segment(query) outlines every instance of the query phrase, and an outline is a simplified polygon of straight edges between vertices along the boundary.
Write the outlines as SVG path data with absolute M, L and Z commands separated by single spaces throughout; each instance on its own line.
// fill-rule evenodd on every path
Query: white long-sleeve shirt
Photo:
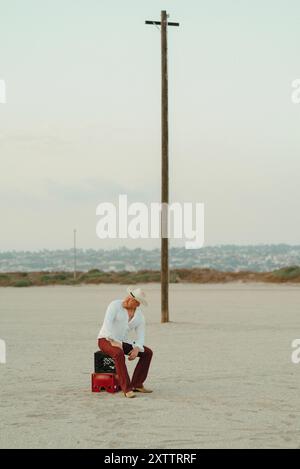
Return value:
M 135 313 L 131 320 L 129 320 L 128 312 L 122 305 L 123 300 L 113 300 L 108 306 L 105 315 L 103 324 L 98 335 L 98 338 L 108 338 L 120 342 L 125 342 L 129 343 L 134 347 L 138 347 L 141 352 L 144 352 L 145 330 L 145 319 L 140 307 L 136 307 Z M 128 340 L 128 335 L 131 329 L 134 329 L 137 337 L 135 341 Z

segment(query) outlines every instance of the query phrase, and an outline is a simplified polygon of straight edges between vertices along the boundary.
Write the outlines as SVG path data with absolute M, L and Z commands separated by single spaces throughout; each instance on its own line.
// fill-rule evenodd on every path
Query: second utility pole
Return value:
M 161 201 L 162 205 L 161 220 L 161 323 L 169 322 L 169 281 L 168 228 L 168 214 L 169 192 L 169 142 L 168 119 L 168 69 L 167 26 L 179 26 L 179 23 L 174 23 L 168 22 L 168 16 L 166 11 L 161 11 L 161 21 L 146 21 L 147 24 L 161 25 L 161 110 L 162 132 L 162 155 L 161 178 L 162 182 L 161 191 Z
M 74 267 L 73 268 L 73 277 L 74 281 L 76 281 L 76 277 L 77 263 L 77 255 L 76 248 L 77 250 L 76 243 L 76 235 L 77 231 L 75 228 L 73 231 L 74 237 L 73 254 Z

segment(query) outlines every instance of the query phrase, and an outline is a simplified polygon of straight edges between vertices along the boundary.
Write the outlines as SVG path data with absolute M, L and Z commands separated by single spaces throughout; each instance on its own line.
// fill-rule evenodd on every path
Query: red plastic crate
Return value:
M 93 373 L 92 376 L 92 392 L 100 392 L 103 390 L 110 393 L 114 393 L 119 391 L 120 389 L 118 381 L 117 375 L 113 373 Z

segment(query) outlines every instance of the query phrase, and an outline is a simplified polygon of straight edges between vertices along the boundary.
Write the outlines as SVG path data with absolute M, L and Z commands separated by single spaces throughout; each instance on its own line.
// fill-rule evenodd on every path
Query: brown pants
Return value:
M 105 338 L 100 338 L 98 342 L 99 349 L 114 359 L 117 375 L 118 373 L 119 382 L 121 389 L 126 393 L 135 388 L 141 387 L 146 379 L 150 365 L 153 353 L 151 349 L 145 346 L 144 347 L 144 352 L 139 352 L 138 356 L 139 360 L 135 368 L 131 382 L 130 380 L 125 360 L 125 354 L 128 355 L 133 348 L 132 345 L 124 342 L 122 343 L 123 351 L 121 348 L 114 346 Z

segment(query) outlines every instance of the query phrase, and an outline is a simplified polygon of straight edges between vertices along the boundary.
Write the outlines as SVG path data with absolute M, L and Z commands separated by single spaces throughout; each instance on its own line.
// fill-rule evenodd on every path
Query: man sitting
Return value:
M 143 384 L 146 379 L 153 353 L 152 350 L 144 345 L 145 331 L 145 319 L 140 307 L 141 302 L 145 306 L 147 306 L 146 296 L 142 288 L 132 289 L 128 287 L 127 290 L 128 296 L 123 300 L 118 299 L 113 301 L 108 305 L 102 326 L 98 336 L 98 345 L 100 350 L 114 359 L 115 364 L 120 386 L 126 397 L 131 398 L 137 397 L 134 391 L 145 393 L 151 393 L 151 389 L 146 389 Z M 129 360 L 133 360 L 139 357 L 139 361 L 136 366 L 131 381 L 130 380 L 125 360 L 125 354 L 129 356 Z M 129 341 L 127 337 L 128 333 L 134 328 L 137 337 L 135 341 Z

